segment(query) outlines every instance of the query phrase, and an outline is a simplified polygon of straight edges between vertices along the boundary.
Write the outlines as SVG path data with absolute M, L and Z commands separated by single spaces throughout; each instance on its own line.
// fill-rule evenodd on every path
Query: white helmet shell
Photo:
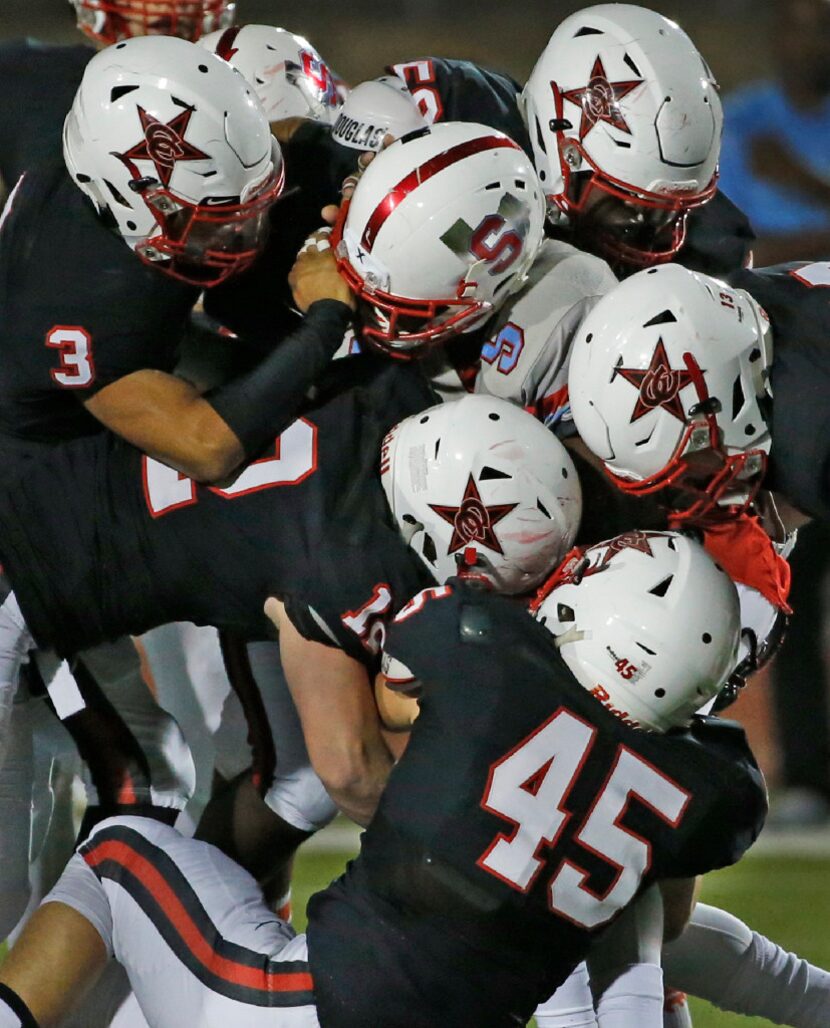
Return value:
M 403 138 L 377 154 L 360 179 L 335 231 L 334 240 L 339 268 L 366 306 L 363 339 L 401 355 L 481 324 L 504 299 L 521 286 L 541 244 L 544 230 L 544 203 L 531 162 L 518 145 L 503 134 L 481 124 L 449 122 L 436 125 L 422 134 Z
M 542 424 L 522 409 L 501 399 L 470 395 L 411 416 L 393 428 L 384 442 L 381 457 L 381 477 L 389 505 L 403 535 L 441 584 L 464 567 L 487 577 L 500 592 L 523 593 L 535 587 L 572 545 L 581 517 L 581 491 L 575 467 L 566 449 Z
M 686 34 L 673 22 L 651 10 L 628 4 L 604 4 L 584 9 L 566 18 L 557 28 L 532 71 L 521 97 L 537 169 L 548 202 L 568 214 L 579 215 L 590 193 L 582 179 L 612 195 L 648 206 L 683 211 L 708 199 L 715 190 L 723 119 L 716 83 L 707 65 Z
M 769 410 L 772 337 L 766 313 L 745 290 L 733 289 L 716 280 L 671 264 L 638 272 L 603 297 L 580 326 L 572 350 L 567 383 L 575 426 L 588 447 L 601 458 L 623 488 L 648 493 L 688 477 L 680 465 L 698 451 L 715 451 L 732 470 L 719 484 L 720 494 L 712 500 L 729 505 L 757 478 L 770 447 Z
M 622 719 L 636 727 L 661 732 L 687 724 L 694 713 L 719 691 L 736 664 L 741 626 L 739 598 L 733 582 L 697 541 L 677 533 L 633 531 L 586 549 L 580 556 L 570 558 L 554 579 L 554 586 L 536 610 L 536 618 L 555 636 L 560 653 L 579 683 Z
M 390 136 L 396 139 L 415 131 L 428 127 L 428 122 L 421 112 L 406 85 L 396 76 L 384 76 L 377 79 L 364 82 L 354 87 L 345 101 L 332 130 L 332 136 L 342 145 L 352 149 L 378 151 L 382 149 L 385 137 Z
M 253 88 L 269 120 L 274 121 L 290 117 L 301 117 L 333 124 L 343 103 L 333 73 L 315 48 L 304 38 L 282 28 L 255 24 L 250 24 L 204 35 L 200 43 L 235 67 Z
M 64 126 L 64 157 L 71 177 L 101 213 L 106 213 L 123 239 L 145 259 L 156 262 L 175 275 L 177 260 L 184 256 L 195 266 L 216 264 L 216 275 L 239 269 L 251 261 L 267 232 L 267 209 L 280 192 L 283 180 L 282 158 L 260 104 L 244 79 L 224 62 L 197 45 L 175 37 L 145 36 L 120 42 L 91 58 Z M 199 238 L 208 240 L 201 252 L 196 245 Z

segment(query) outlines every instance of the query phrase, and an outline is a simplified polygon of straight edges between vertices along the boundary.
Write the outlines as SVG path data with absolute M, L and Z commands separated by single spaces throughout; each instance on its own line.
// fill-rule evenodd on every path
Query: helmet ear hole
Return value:
M 434 566 L 437 560 L 437 552 L 436 547 L 431 535 L 425 534 L 422 550 L 423 556 L 428 563 Z

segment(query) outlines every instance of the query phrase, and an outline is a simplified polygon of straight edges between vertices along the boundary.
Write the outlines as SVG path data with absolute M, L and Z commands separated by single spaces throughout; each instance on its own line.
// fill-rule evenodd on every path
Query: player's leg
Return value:
M 29 863 L 33 760 L 31 721 L 28 698 L 21 696 L 12 708 L 7 727 L 9 737 L 4 760 L 0 766 L 0 816 L 2 823 L 0 830 L 0 941 L 11 933 L 26 911 L 30 895 Z
M 258 879 L 274 909 L 283 907 L 288 898 L 291 867 L 296 848 L 314 832 L 330 822 L 337 810 L 310 764 L 300 723 L 283 676 L 277 644 L 264 642 L 247 645 L 247 662 L 262 707 L 257 714 L 254 703 L 246 703 L 245 711 L 236 691 L 227 698 L 216 738 L 216 767 L 227 781 L 207 807 L 196 836 L 222 848 Z M 257 760 L 252 775 L 249 767 L 250 745 L 245 741 L 253 736 L 261 740 L 254 748 Z M 239 681 L 239 668 L 230 676 Z M 267 760 L 269 747 L 275 759 Z
M 214 769 L 214 736 L 220 724 L 222 706 L 231 689 L 226 672 L 216 629 L 185 623 L 175 623 L 154 629 L 140 637 L 139 643 L 160 704 L 179 724 L 191 750 L 196 770 L 195 792 L 186 809 L 185 817 L 193 829 L 211 797 Z
M 304 939 L 268 910 L 253 879 L 215 848 L 181 836 L 177 831 L 150 819 L 127 817 L 104 821 L 75 855 L 58 883 L 0 972 L 0 982 L 11 987 L 39 1020 L 51 1016 L 58 1000 L 65 1003 L 81 981 L 99 969 L 109 951 L 125 966 L 142 1010 L 153 1028 L 178 1028 L 182 1025 L 221 1028 L 233 1023 L 252 1028 L 311 1028 L 317 1024 Z M 52 924 L 64 940 L 46 963 L 35 944 Z M 73 923 L 72 915 L 85 923 L 77 933 L 82 952 L 70 958 L 65 934 Z M 49 997 L 44 997 L 43 980 L 49 982 Z M 95 946 L 90 931 L 99 939 Z
M 662 894 L 657 886 L 652 886 L 627 908 L 596 944 L 588 958 L 588 967 L 599 1028 L 629 1028 L 632 1024 L 642 1028 L 662 1028 L 663 978 L 660 960 L 664 929 L 664 910 Z
M 139 811 L 152 810 L 159 818 L 174 821 L 193 793 L 195 774 L 192 757 L 177 723 L 155 700 L 143 678 L 139 656 L 131 640 L 125 638 L 87 650 L 77 658 L 70 673 L 68 665 L 48 653 L 38 652 L 36 660 L 50 698 L 85 760 L 88 807 L 83 826 L 84 834 L 97 820 L 130 807 Z
M 586 965 L 582 962 L 550 999 L 536 1009 L 535 1016 L 538 1028 L 597 1028 L 596 1014 Z
M 830 974 L 780 947 L 725 911 L 698 903 L 687 928 L 679 938 L 664 948 L 663 959 L 666 982 L 690 994 L 704 999 L 723 1009 L 747 1015 L 764 1017 L 773 1022 L 799 1028 L 825 1028 L 830 1022 Z

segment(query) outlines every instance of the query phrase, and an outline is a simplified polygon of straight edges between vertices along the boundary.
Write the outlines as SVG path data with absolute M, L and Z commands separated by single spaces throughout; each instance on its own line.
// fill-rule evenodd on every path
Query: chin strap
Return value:
M 708 527 L 704 531 L 704 546 L 711 557 L 736 581 L 755 589 L 775 607 L 787 614 L 791 614 L 792 610 L 788 603 L 791 579 L 790 567 L 787 561 L 777 553 L 770 538 L 761 526 L 758 517 L 744 513 L 736 518 Z

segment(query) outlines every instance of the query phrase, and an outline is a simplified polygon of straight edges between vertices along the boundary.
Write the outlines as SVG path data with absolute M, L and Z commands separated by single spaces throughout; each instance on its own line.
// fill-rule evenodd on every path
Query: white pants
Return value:
M 298 936 L 266 906 L 254 879 L 214 847 L 182 836 L 177 830 L 146 818 L 126 816 L 102 821 L 70 862 L 59 882 L 44 902 L 57 901 L 74 908 L 97 929 L 110 953 L 125 967 L 140 1007 L 151 1028 L 180 1028 L 186 1024 L 206 1028 L 318 1028 L 304 935 Z

